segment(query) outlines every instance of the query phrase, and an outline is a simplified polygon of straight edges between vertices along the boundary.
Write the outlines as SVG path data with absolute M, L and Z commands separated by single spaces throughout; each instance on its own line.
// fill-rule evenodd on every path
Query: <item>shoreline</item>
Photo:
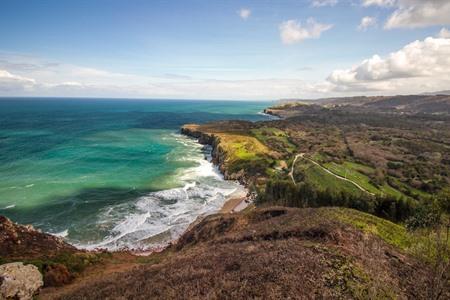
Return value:
M 216 136 L 189 129 L 188 127 L 193 125 L 198 126 L 193 124 L 182 125 L 180 130 L 181 134 L 195 140 L 199 144 L 204 145 L 205 148 L 208 148 L 207 155 L 205 155 L 205 159 L 216 167 L 218 171 L 222 176 L 225 181 L 236 181 L 242 189 L 236 191 L 230 194 L 220 209 L 215 213 L 231 213 L 238 212 L 246 208 L 250 204 L 252 203 L 252 199 L 251 194 L 246 184 L 245 180 L 239 180 L 228 178 L 225 170 L 221 168 L 223 160 L 218 158 L 217 147 L 220 142 Z
M 214 214 L 232 214 L 243 210 L 249 206 L 252 203 L 249 190 L 241 181 L 226 179 L 224 174 L 217 163 L 214 163 L 213 156 L 213 151 L 214 149 L 212 145 L 200 143 L 199 138 L 197 138 L 181 133 L 185 136 L 194 140 L 199 144 L 209 148 L 205 153 L 204 159 L 214 166 L 218 171 L 222 177 L 222 180 L 235 182 L 241 187 L 227 196 L 225 201 L 218 210 L 207 214 L 198 215 L 196 219 L 189 223 L 188 227 L 183 232 L 181 235 L 171 240 L 167 244 L 148 248 L 127 248 L 112 250 L 105 248 L 96 248 L 88 251 L 105 251 L 112 253 L 118 253 L 122 252 L 129 253 L 136 256 L 147 256 L 152 254 L 161 252 L 175 244 L 176 244 L 180 237 L 193 228 L 197 224 L 203 220 L 206 216 Z M 75 245 L 69 244 L 75 247 L 79 250 L 86 250 Z M 48 233 L 54 236 L 61 238 L 64 238 L 53 233 Z
M 207 144 L 203 144 L 203 148 L 206 153 L 204 159 L 206 160 L 216 168 L 219 173 L 222 177 L 224 181 L 234 181 L 241 187 L 227 196 L 225 201 L 220 209 L 215 213 L 232 213 L 240 211 L 246 208 L 250 204 L 249 197 L 250 193 L 247 187 L 239 181 L 226 179 L 224 172 L 220 169 L 219 164 L 214 163 L 213 156 L 213 152 L 214 150 L 213 145 Z M 197 138 L 181 133 L 183 135 L 191 139 L 194 139 L 198 144 L 202 145 L 198 138 Z M 191 226 L 187 227 L 190 228 Z
M 216 213 L 224 213 L 222 214 L 233 213 L 238 212 L 246 208 L 250 203 L 248 199 L 248 189 L 243 186 L 242 185 L 243 189 L 242 191 L 238 191 L 231 194 L 222 206 L 222 208 Z

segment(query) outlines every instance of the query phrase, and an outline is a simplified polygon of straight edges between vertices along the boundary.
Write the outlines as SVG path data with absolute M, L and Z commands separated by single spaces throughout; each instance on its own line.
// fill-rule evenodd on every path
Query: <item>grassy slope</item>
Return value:
M 297 147 L 289 141 L 288 136 L 285 132 L 279 129 L 271 127 L 264 127 L 262 128 L 254 129 L 250 132 L 260 141 L 265 144 L 272 143 L 279 143 L 280 146 L 284 147 L 284 150 L 290 153 L 294 153 Z
M 441 259 L 450 260 L 450 253 L 446 252 L 443 258 L 437 258 L 437 240 L 436 231 L 424 229 L 412 232 L 407 230 L 403 225 L 394 223 L 376 216 L 352 209 L 342 208 L 333 208 L 327 211 L 330 218 L 335 218 L 342 222 L 349 224 L 362 231 L 379 237 L 389 244 L 401 250 L 401 251 L 427 263 L 435 264 L 437 259 Z M 450 248 L 450 240 L 447 240 L 448 247 Z
M 297 160 L 295 168 L 294 175 L 300 173 L 306 174 L 305 175 L 304 181 L 311 184 L 315 186 L 320 190 L 324 190 L 328 189 L 338 193 L 340 192 L 353 194 L 354 195 L 359 195 L 363 192 L 356 187 L 356 186 L 349 182 L 340 179 L 326 172 L 319 167 L 307 161 L 303 160 Z
M 343 208 L 336 208 L 326 212 L 332 217 L 334 217 L 341 221 L 351 225 L 363 231 L 364 232 L 373 234 L 381 238 L 386 242 L 404 251 L 408 251 L 413 243 L 414 239 L 412 235 L 406 230 L 404 226 L 396 224 L 387 220 L 379 218 L 370 214 L 351 209 Z
M 221 143 L 220 144 L 222 148 L 227 154 L 227 158 L 229 161 L 242 160 L 251 160 L 256 159 L 261 156 L 269 153 L 270 151 L 267 147 L 258 140 L 252 136 L 235 134 L 229 133 L 221 133 L 217 134 L 220 138 Z
M 320 297 L 338 299 L 366 299 L 425 298 L 428 269 L 407 253 L 412 237 L 401 226 L 354 210 L 341 208 L 297 209 L 274 207 L 234 214 L 210 216 L 195 226 L 180 239 L 177 245 L 157 255 L 156 259 L 146 258 L 140 268 L 114 275 L 91 278 L 64 296 L 68 299 L 79 299 L 85 297 L 92 299 L 102 299 L 109 295 L 116 297 L 140 299 L 164 297 L 169 298 L 254 298 L 267 297 L 273 299 L 307 297 Z
M 375 171 L 373 168 L 357 163 L 346 161 L 342 164 L 338 164 L 333 162 L 323 164 L 324 167 L 336 174 L 349 179 L 357 183 L 361 186 L 367 190 L 372 193 L 381 195 L 386 194 L 397 198 L 401 197 L 405 197 L 405 195 L 399 191 L 385 183 L 381 187 L 376 187 L 370 183 L 370 178 L 364 174 L 372 173 Z

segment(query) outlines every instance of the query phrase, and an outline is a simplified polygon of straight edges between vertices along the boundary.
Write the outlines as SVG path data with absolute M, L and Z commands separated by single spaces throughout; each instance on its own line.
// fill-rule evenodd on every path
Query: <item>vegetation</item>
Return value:
M 20 247 L 16 241 L 14 224 L 3 222 L 10 231 L 1 241 L 9 241 L 10 245 L 0 244 L 0 254 L 15 254 L 8 260 L 20 258 L 39 267 L 47 283 L 59 283 L 66 268 L 70 274 L 90 273 L 55 297 L 67 299 L 103 299 L 109 297 L 140 299 L 156 298 L 297 298 L 304 295 L 336 299 L 445 299 L 450 297 L 450 242 L 449 238 L 450 190 L 450 114 L 425 114 L 427 103 L 402 104 L 406 111 L 391 106 L 405 101 L 401 96 L 396 101 L 388 97 L 361 97 L 357 106 L 329 99 L 321 105 L 292 103 L 267 111 L 282 115 L 288 119 L 266 122 L 229 121 L 183 127 L 183 132 L 197 138 L 200 142 L 213 145 L 213 160 L 228 179 L 240 180 L 253 192 L 257 192 L 256 204 L 240 213 L 211 215 L 198 222 L 175 243 L 161 252 L 145 257 L 128 257 L 125 252 L 120 260 L 119 274 L 110 273 L 118 269 L 113 264 L 119 254 L 81 253 L 58 240 L 22 227 Z
M 269 153 L 269 149 L 262 143 L 252 136 L 232 134 L 223 133 L 219 135 L 221 141 L 220 145 L 223 150 L 227 153 L 227 160 L 231 162 L 241 160 L 255 160 L 264 155 Z
M 63 299 L 104 299 L 113 295 L 117 298 L 138 299 L 157 298 L 161 297 L 174 299 L 185 298 L 269 298 L 274 299 L 313 296 L 336 299 L 393 299 L 398 298 L 421 299 L 428 298 L 427 281 L 432 271 L 415 259 L 401 252 L 373 234 L 363 232 L 347 220 L 347 216 L 366 217 L 377 227 L 381 224 L 387 228 L 398 226 L 390 222 L 352 210 L 340 208 L 294 209 L 277 207 L 253 210 L 245 213 L 223 215 L 214 215 L 207 217 L 182 236 L 176 245 L 165 251 L 170 251 L 170 256 L 163 260 L 131 270 L 84 282 L 82 288 L 66 290 Z M 402 232 L 406 237 L 408 232 Z M 443 296 L 448 291 L 444 289 Z
M 261 205 L 280 205 L 294 207 L 310 207 L 339 206 L 353 208 L 361 211 L 370 213 L 394 221 L 405 221 L 414 214 L 415 209 L 418 204 L 412 200 L 401 198 L 393 198 L 389 196 L 374 196 L 360 192 L 358 194 L 348 193 L 344 190 L 322 189 L 318 189 L 313 185 L 303 182 L 299 184 L 295 185 L 289 180 L 279 181 L 281 180 L 273 180 L 267 182 L 265 190 L 260 193 L 257 203 Z
M 321 105 L 293 102 L 265 110 L 269 113 L 281 115 L 287 119 L 265 122 L 241 122 L 237 121 L 212 123 L 195 127 L 198 131 L 218 137 L 216 161 L 229 178 L 245 178 L 244 182 L 259 195 L 257 203 L 302 207 L 340 206 L 353 208 L 397 222 L 406 223 L 410 229 L 432 226 L 440 221 L 442 214 L 448 215 L 450 206 L 448 187 L 450 182 L 450 111 L 439 115 L 423 113 L 434 111 L 431 106 L 437 101 L 441 107 L 450 100 L 426 96 L 409 98 L 375 97 L 363 97 L 337 100 L 327 99 L 321 101 Z M 397 103 L 403 103 L 400 110 Z
M 46 268 L 50 266 L 59 265 L 64 265 L 71 274 L 75 275 L 80 273 L 86 269 L 87 267 L 101 262 L 105 259 L 111 257 L 111 253 L 105 252 L 82 252 L 74 253 L 68 252 L 64 252 L 52 257 L 46 257 L 44 254 L 42 257 L 29 259 L 25 258 L 11 258 L 0 258 L 0 264 L 18 261 L 24 262 L 24 264 L 31 264 L 36 266 L 43 275 L 45 275 Z

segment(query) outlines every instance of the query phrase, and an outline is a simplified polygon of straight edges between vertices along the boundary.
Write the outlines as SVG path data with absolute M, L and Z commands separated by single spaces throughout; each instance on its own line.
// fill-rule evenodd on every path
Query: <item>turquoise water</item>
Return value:
M 71 243 L 87 248 L 104 247 L 115 249 L 125 247 L 144 248 L 165 243 L 177 236 L 200 214 L 213 212 L 220 208 L 227 196 L 241 188 L 237 184 L 224 181 L 213 166 L 204 159 L 207 152 L 194 141 L 179 134 L 179 127 L 186 123 L 202 123 L 215 120 L 232 119 L 261 120 L 266 117 L 259 114 L 270 102 L 239 102 L 151 100 L 63 99 L 14 99 L 2 98 L 0 103 L 0 213 L 18 222 L 30 224 L 45 231 L 63 236 Z

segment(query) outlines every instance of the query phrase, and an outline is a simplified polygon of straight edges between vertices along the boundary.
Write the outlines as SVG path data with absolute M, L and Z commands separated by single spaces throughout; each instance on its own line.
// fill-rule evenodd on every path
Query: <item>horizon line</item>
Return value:
M 89 100 L 127 100 L 150 101 L 160 100 L 167 101 L 216 101 L 239 102 L 273 102 L 282 100 L 283 99 L 261 100 L 237 99 L 200 99 L 178 98 L 155 98 L 127 97 L 98 97 L 82 96 L 78 97 L 62 96 L 0 96 L 0 101 L 6 99 L 50 99 L 54 100 L 58 99 Z

